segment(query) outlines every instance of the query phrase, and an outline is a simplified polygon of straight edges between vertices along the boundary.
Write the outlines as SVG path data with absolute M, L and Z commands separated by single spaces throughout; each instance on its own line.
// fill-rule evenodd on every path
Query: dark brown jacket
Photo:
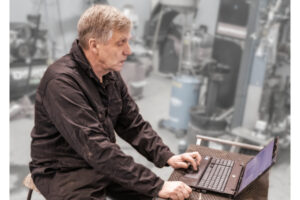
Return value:
M 119 73 L 111 72 L 103 77 L 103 83 L 96 77 L 76 40 L 73 44 L 70 53 L 61 58 L 49 67 L 42 78 L 36 95 L 35 110 L 35 124 L 31 134 L 32 139 L 30 168 L 33 178 L 39 175 L 50 174 L 59 171 L 66 171 L 81 168 L 90 167 L 105 176 L 111 181 L 148 195 L 156 196 L 164 182 L 147 168 L 134 162 L 132 157 L 124 154 L 116 143 L 115 132 L 122 138 L 131 144 L 135 149 L 158 167 L 165 167 L 167 161 L 173 154 L 153 129 L 149 123 L 144 121 L 137 106 L 128 93 L 127 88 Z

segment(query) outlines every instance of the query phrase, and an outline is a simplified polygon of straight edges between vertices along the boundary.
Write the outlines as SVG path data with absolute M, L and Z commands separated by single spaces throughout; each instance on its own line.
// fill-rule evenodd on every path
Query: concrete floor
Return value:
M 27 195 L 27 190 L 22 184 L 24 177 L 29 173 L 28 164 L 30 160 L 30 133 L 33 126 L 33 118 L 25 118 L 11 121 L 10 126 L 10 200 L 25 200 Z M 160 129 L 158 127 L 159 120 L 168 118 L 169 106 L 169 99 L 171 91 L 171 81 L 172 80 L 155 75 L 153 75 L 147 79 L 148 83 L 144 89 L 144 97 L 136 102 L 137 103 L 144 118 L 151 123 L 154 128 L 174 153 L 178 153 L 178 140 L 173 133 L 166 130 Z M 270 175 L 269 200 L 286 200 L 290 199 L 290 150 L 279 151 L 279 157 L 278 161 L 271 171 Z M 166 168 L 159 169 L 140 155 L 125 142 L 118 138 L 117 142 L 125 152 L 133 156 L 136 162 L 143 164 L 165 180 L 167 180 L 172 171 L 172 168 Z M 32 199 L 35 200 L 45 199 L 39 194 L 34 192 Z

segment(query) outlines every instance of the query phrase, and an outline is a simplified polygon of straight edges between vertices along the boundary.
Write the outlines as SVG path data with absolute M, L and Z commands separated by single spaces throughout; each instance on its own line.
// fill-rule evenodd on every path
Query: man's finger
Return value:
M 183 191 L 182 189 L 182 192 L 184 199 L 188 198 L 190 195 L 188 191 L 184 189 Z
M 171 200 L 178 200 L 178 198 L 177 194 L 174 194 L 170 195 Z
M 192 157 L 196 159 L 197 161 L 198 166 L 199 165 L 202 158 L 200 154 L 198 153 L 200 152 L 193 152 L 192 155 Z
M 191 193 L 192 191 L 192 189 L 186 184 L 184 184 L 184 188 L 189 192 L 187 193 Z
M 188 198 L 190 195 L 190 190 L 189 192 L 188 187 L 186 184 L 183 184 L 182 188 L 183 186 L 182 192 L 184 196 L 184 198 Z
M 192 165 L 194 170 L 197 170 L 197 164 L 195 160 L 194 159 L 191 154 L 183 154 L 182 156 L 183 160 L 187 161 Z
M 176 193 L 177 196 L 179 200 L 184 200 L 184 195 L 183 197 L 182 191 L 180 191 Z

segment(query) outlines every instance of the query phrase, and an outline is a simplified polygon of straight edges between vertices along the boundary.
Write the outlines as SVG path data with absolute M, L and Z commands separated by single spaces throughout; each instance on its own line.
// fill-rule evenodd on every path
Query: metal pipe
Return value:
M 229 145 L 236 146 L 240 147 L 254 150 L 259 151 L 264 147 L 260 146 L 253 145 L 237 142 L 227 140 L 216 138 L 210 137 L 199 135 L 195 136 L 197 137 L 197 144 L 199 145 L 201 144 L 201 140 L 205 140 L 218 143 L 225 144 Z
M 152 47 L 152 49 L 153 53 L 156 49 L 156 44 L 158 39 L 158 35 L 160 30 L 161 23 L 163 14 L 164 14 L 164 5 L 161 5 L 161 8 L 158 19 L 155 29 L 153 40 Z

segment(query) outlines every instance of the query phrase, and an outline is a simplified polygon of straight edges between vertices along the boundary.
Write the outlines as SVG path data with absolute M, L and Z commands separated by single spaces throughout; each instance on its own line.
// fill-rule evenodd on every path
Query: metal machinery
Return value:
M 194 58 L 201 42 L 201 38 L 195 35 L 191 25 L 189 25 L 189 18 L 191 14 L 195 15 L 196 7 L 198 3 L 198 0 L 182 1 L 170 1 L 162 0 L 157 6 L 152 14 L 152 17 L 158 16 L 154 23 L 150 21 L 148 25 L 148 30 L 152 30 L 153 35 L 147 34 L 145 37 L 146 41 L 149 40 L 154 52 L 156 51 L 157 42 L 159 46 L 158 48 L 159 54 L 167 57 L 168 59 L 160 58 L 159 70 L 163 72 L 177 74 L 173 77 L 172 88 L 172 92 L 170 102 L 170 114 L 169 119 L 161 120 L 159 126 L 170 129 L 178 134 L 178 136 L 183 134 L 187 127 L 189 120 L 189 111 L 191 107 L 197 105 L 202 80 L 190 73 L 193 73 L 193 67 L 198 64 Z M 169 32 L 165 27 L 165 25 L 169 27 L 173 26 L 171 22 L 178 14 L 183 14 L 183 25 L 180 31 L 174 31 L 177 36 L 168 34 L 173 32 Z M 181 44 L 180 45 L 177 39 L 182 38 Z M 177 47 L 170 48 L 170 45 L 177 45 Z M 170 61 L 172 63 L 165 63 Z
M 181 45 L 180 41 L 187 30 L 191 28 L 189 27 L 190 21 L 188 18 L 191 13 L 194 14 L 196 10 L 196 7 L 198 0 L 181 1 L 179 0 L 175 1 L 171 1 L 161 0 L 155 7 L 151 13 L 150 20 L 146 22 L 144 34 L 144 40 L 146 41 L 146 45 L 153 50 L 154 53 L 158 51 L 158 66 L 158 71 L 165 74 L 171 74 L 175 75 L 179 70 L 181 54 Z M 179 15 L 184 17 L 184 22 L 182 22 L 183 26 L 180 26 L 172 21 Z
M 198 125 L 203 123 L 207 128 L 207 122 L 211 116 L 216 117 L 215 103 L 217 98 L 218 89 L 224 78 L 224 74 L 229 72 L 228 66 L 217 62 L 211 58 L 213 41 L 213 37 L 207 33 L 207 26 L 196 27 L 193 22 L 196 15 L 198 1 L 187 2 L 188 5 L 182 5 L 182 1 L 175 6 L 176 2 L 172 2 L 172 4 L 168 4 L 163 1 L 154 10 L 154 14 L 159 12 L 153 39 L 153 50 L 158 42 L 160 55 L 161 53 L 159 71 L 166 73 L 172 73 L 177 75 L 173 79 L 170 106 L 169 119 L 160 121 L 160 126 L 172 130 L 179 137 L 183 136 L 187 131 L 192 121 Z M 208 78 L 208 88 L 206 94 L 206 106 L 196 107 L 199 103 L 198 99 L 200 92 L 200 87 Z M 213 123 L 209 123 L 211 128 L 215 132 L 220 129 L 223 131 L 227 124 L 222 118 L 216 118 Z M 184 20 L 181 30 L 173 32 L 176 26 L 170 22 L 180 13 L 184 13 Z M 166 30 L 166 24 L 171 24 L 167 27 L 172 30 L 172 36 L 170 30 Z M 176 44 L 181 38 L 181 44 Z M 196 108 L 190 113 L 192 107 Z M 189 15 L 193 15 L 191 20 Z M 171 40 L 168 38 L 178 38 Z M 162 27 L 161 32 L 159 27 Z M 174 68 L 173 63 L 176 64 Z M 146 39 L 151 37 L 147 36 Z M 169 57 L 169 59 L 164 58 Z
M 280 58 L 278 44 L 280 32 L 280 26 L 283 34 L 287 37 L 289 14 L 289 4 L 287 0 L 284 4 L 282 0 L 270 1 L 265 1 L 253 0 L 249 1 L 229 0 L 221 0 L 220 5 L 215 37 L 213 46 L 212 59 L 225 66 L 227 73 L 223 73 L 222 81 L 217 85 L 215 82 L 216 73 L 209 78 L 208 90 L 206 98 L 205 112 L 202 111 L 195 114 L 191 112 L 191 118 L 188 137 L 193 137 L 198 133 L 211 136 L 215 136 L 228 137 L 235 136 L 237 140 L 245 140 L 249 143 L 264 145 L 272 136 L 281 136 L 280 144 L 284 147 L 289 146 L 289 53 Z M 283 44 L 289 50 L 289 39 L 285 38 Z M 265 76 L 266 72 L 270 75 Z
M 256 6 L 260 8 L 261 23 L 258 29 L 252 33 L 252 38 L 258 38 L 255 46 L 252 47 L 252 59 L 248 58 L 248 62 L 241 66 L 249 73 L 244 73 L 240 72 L 238 83 L 240 83 L 237 89 L 238 95 L 236 95 L 234 108 L 235 110 L 232 121 L 232 133 L 240 139 L 263 145 L 270 137 L 279 136 L 279 143 L 283 149 L 289 147 L 290 141 L 290 0 L 275 0 L 262 2 Z
M 12 22 L 10 25 L 10 81 L 11 85 L 10 90 L 10 99 L 13 100 L 21 97 L 25 94 L 31 91 L 36 88 L 43 73 L 46 68 L 48 55 L 47 52 L 46 30 L 41 30 L 39 26 L 40 22 L 40 15 L 28 15 L 27 17 L 28 23 L 16 23 Z
M 33 102 L 35 91 L 47 67 L 48 56 L 46 35 L 48 31 L 40 29 L 40 15 L 28 15 L 27 17 L 28 23 L 19 23 L 11 22 L 10 27 L 10 102 L 11 100 L 10 115 L 11 119 L 21 115 L 25 115 L 32 114 Z
M 289 70 L 290 66 L 289 61 L 289 8 L 289 1 L 274 0 L 276 1 L 244 1 L 248 4 L 249 12 L 246 29 L 242 29 L 239 27 L 225 26 L 219 22 L 216 36 L 220 35 L 220 38 L 238 42 L 232 33 L 241 33 L 246 37 L 238 43 L 242 50 L 237 75 L 235 79 L 237 87 L 234 90 L 232 102 L 233 114 L 230 120 L 229 132 L 236 137 L 236 140 L 245 140 L 250 143 L 265 145 L 268 140 L 275 135 L 280 137 L 279 143 L 283 149 L 289 146 L 289 97 L 290 99 L 289 88 L 290 83 L 289 74 Z M 232 1 L 221 1 L 227 3 L 234 8 L 236 2 Z M 226 106 L 228 102 L 224 102 L 222 106 Z M 222 10 L 222 3 L 220 8 Z
M 151 34 L 147 34 L 145 38 L 155 51 L 157 45 L 160 56 L 158 70 L 163 73 L 177 74 L 173 80 L 170 106 L 169 119 L 160 121 L 160 126 L 171 130 L 181 137 L 187 132 L 187 138 L 181 140 L 179 150 L 183 151 L 188 144 L 193 143 L 196 134 L 228 138 L 240 140 L 247 140 L 247 142 L 263 145 L 274 135 L 281 136 L 281 144 L 286 148 L 289 144 L 289 16 L 289 1 L 273 0 L 221 0 L 214 38 L 206 39 L 209 34 L 203 34 L 205 27 L 199 28 L 187 25 L 192 23 L 188 21 L 187 7 L 194 15 L 196 6 L 191 7 L 184 5 L 162 1 L 157 5 L 152 14 L 153 20 L 148 23 L 148 29 Z M 179 13 L 184 13 L 185 17 L 184 25 L 180 28 L 172 22 Z M 199 92 L 202 95 L 200 99 L 204 98 L 206 102 L 197 104 Z M 192 88 L 197 84 L 194 95 L 185 87 Z M 200 52 L 205 49 L 208 53 L 202 57 Z M 188 82 L 191 86 L 186 86 Z
M 259 10 L 257 6 L 258 1 L 254 0 L 253 1 L 227 0 L 221 0 L 220 3 L 214 38 L 212 54 L 212 60 L 216 62 L 221 67 L 213 69 L 214 68 L 207 66 L 211 73 L 207 76 L 208 80 L 207 89 L 206 102 L 204 107 L 198 107 L 195 111 L 191 112 L 191 118 L 194 119 L 190 121 L 187 138 L 188 143 L 190 143 L 196 134 L 218 137 L 228 138 L 232 137 L 226 133 L 230 132 L 232 115 L 235 111 L 234 108 L 235 98 L 237 94 L 236 89 L 238 82 L 239 74 L 248 73 L 242 68 L 247 64 L 245 59 L 250 58 L 252 53 L 250 49 L 256 41 L 246 43 L 251 37 L 251 31 L 255 30 L 255 24 L 257 23 Z

